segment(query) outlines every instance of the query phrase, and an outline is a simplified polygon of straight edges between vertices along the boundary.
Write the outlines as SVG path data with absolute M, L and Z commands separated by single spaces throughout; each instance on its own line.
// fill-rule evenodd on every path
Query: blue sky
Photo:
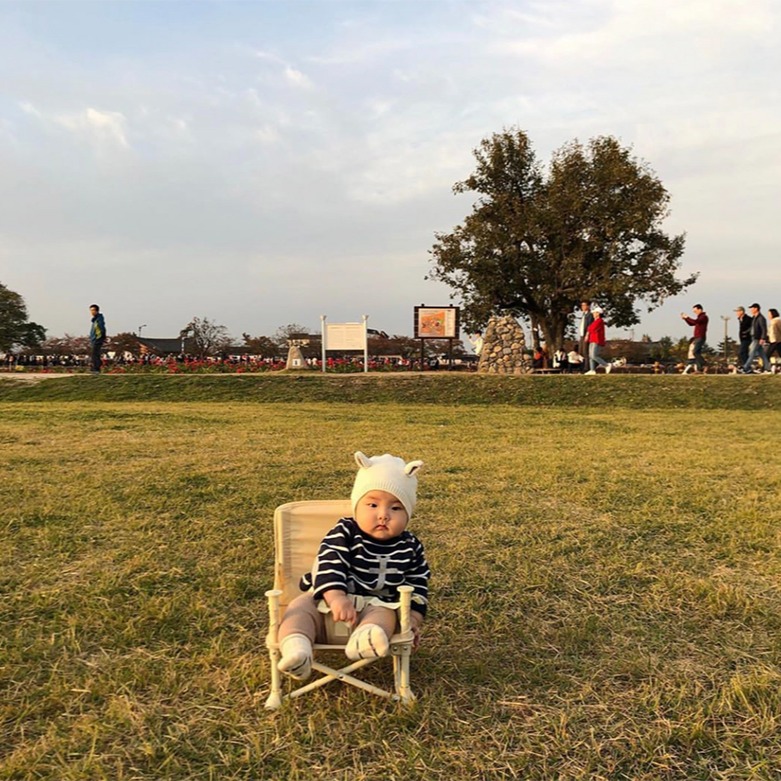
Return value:
M 712 344 L 724 333 L 719 317 L 755 300 L 780 309 L 778 215 L 781 192 L 780 5 L 774 0 L 582 0 L 543 2 L 417 0 L 206 2 L 48 2 L 3 0 L 0 14 L 0 281 L 26 298 L 30 317 L 54 335 L 87 333 L 89 303 L 100 302 L 112 333 L 145 327 L 148 336 L 171 336 L 194 316 L 214 318 L 233 333 L 269 334 L 292 321 L 317 330 L 323 313 L 333 322 L 369 318 L 369 325 L 393 333 L 411 334 L 413 305 L 449 303 L 449 289 L 424 279 L 435 232 L 451 230 L 470 211 L 470 198 L 452 195 L 451 186 L 473 170 L 472 151 L 483 138 L 514 125 L 528 132 L 542 160 L 565 142 L 610 133 L 654 168 L 671 194 L 670 233 L 688 233 L 682 274 L 700 271 L 700 281 L 684 295 L 643 318 L 634 335 L 689 335 L 678 314 L 701 301 L 715 322 Z

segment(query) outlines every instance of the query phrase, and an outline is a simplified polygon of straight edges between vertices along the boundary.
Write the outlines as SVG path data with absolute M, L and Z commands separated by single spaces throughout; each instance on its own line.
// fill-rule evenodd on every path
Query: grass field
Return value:
M 631 392 L 656 399 L 648 410 L 618 405 L 577 408 L 556 402 L 452 401 L 450 386 L 440 385 L 441 403 L 392 398 L 286 402 L 277 384 L 273 403 L 231 397 L 237 378 L 186 378 L 222 384 L 229 398 L 218 401 L 169 401 L 172 387 L 136 389 L 136 401 L 45 400 L 51 396 L 119 393 L 123 378 L 84 377 L 25 386 L 0 382 L 0 454 L 4 487 L 0 516 L 0 779 L 449 779 L 777 779 L 781 771 L 781 512 L 777 455 L 781 418 L 771 407 L 776 378 L 680 378 L 665 399 L 666 378 L 577 378 L 639 382 Z M 264 592 L 272 583 L 271 517 L 276 504 L 295 499 L 345 497 L 352 485 L 354 449 L 424 459 L 414 529 L 425 543 L 433 574 L 431 615 L 411 672 L 419 702 L 410 711 L 350 688 L 333 686 L 271 714 L 262 709 L 269 686 Z M 679 409 L 681 383 L 690 398 L 711 383 L 714 409 Z M 369 678 L 387 684 L 389 670 L 378 664 Z M 288 398 L 302 382 L 288 377 Z
M 0 373 L 0 401 L 152 401 L 286 403 L 327 402 L 362 403 L 481 405 L 501 403 L 524 406 L 646 409 L 653 408 L 683 409 L 778 409 L 779 377 L 760 376 L 620 375 L 590 377 L 566 375 L 526 375 L 522 377 L 440 372 L 383 374 L 379 373 L 342 375 L 308 372 L 297 374 L 278 373 L 261 375 L 103 375 L 96 377 L 80 374 L 70 376 L 52 375 L 44 381 L 30 381 L 30 376 Z

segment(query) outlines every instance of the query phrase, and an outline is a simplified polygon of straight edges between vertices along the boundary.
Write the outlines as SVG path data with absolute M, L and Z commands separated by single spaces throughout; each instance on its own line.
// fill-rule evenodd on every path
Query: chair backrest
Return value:
M 314 500 L 292 502 L 277 507 L 274 517 L 275 559 L 274 588 L 283 591 L 279 604 L 284 609 L 292 599 L 300 594 L 299 583 L 301 576 L 307 572 L 311 571 L 320 543 L 327 532 L 343 517 L 352 515 L 352 506 L 350 500 Z

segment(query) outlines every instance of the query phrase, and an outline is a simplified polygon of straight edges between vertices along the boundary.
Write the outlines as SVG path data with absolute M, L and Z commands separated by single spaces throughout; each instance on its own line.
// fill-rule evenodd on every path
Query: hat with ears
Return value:
M 423 466 L 423 462 L 418 460 L 407 463 L 401 458 L 386 454 L 380 456 L 368 457 L 358 450 L 354 455 L 359 468 L 351 495 L 352 508 L 354 514 L 358 503 L 365 494 L 373 490 L 385 491 L 393 495 L 402 503 L 410 519 L 415 508 L 416 501 L 417 479 L 416 472 Z

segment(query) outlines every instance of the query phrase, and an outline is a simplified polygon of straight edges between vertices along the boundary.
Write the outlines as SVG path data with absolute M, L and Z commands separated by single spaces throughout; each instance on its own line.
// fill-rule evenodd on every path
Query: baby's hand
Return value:
M 411 611 L 410 616 L 411 620 L 410 623 L 410 627 L 413 633 L 413 650 L 417 650 L 420 644 L 424 618 L 418 611 Z
M 340 592 L 327 601 L 334 620 L 335 621 L 341 621 L 353 626 L 357 619 L 357 613 L 352 600 L 344 592 Z

